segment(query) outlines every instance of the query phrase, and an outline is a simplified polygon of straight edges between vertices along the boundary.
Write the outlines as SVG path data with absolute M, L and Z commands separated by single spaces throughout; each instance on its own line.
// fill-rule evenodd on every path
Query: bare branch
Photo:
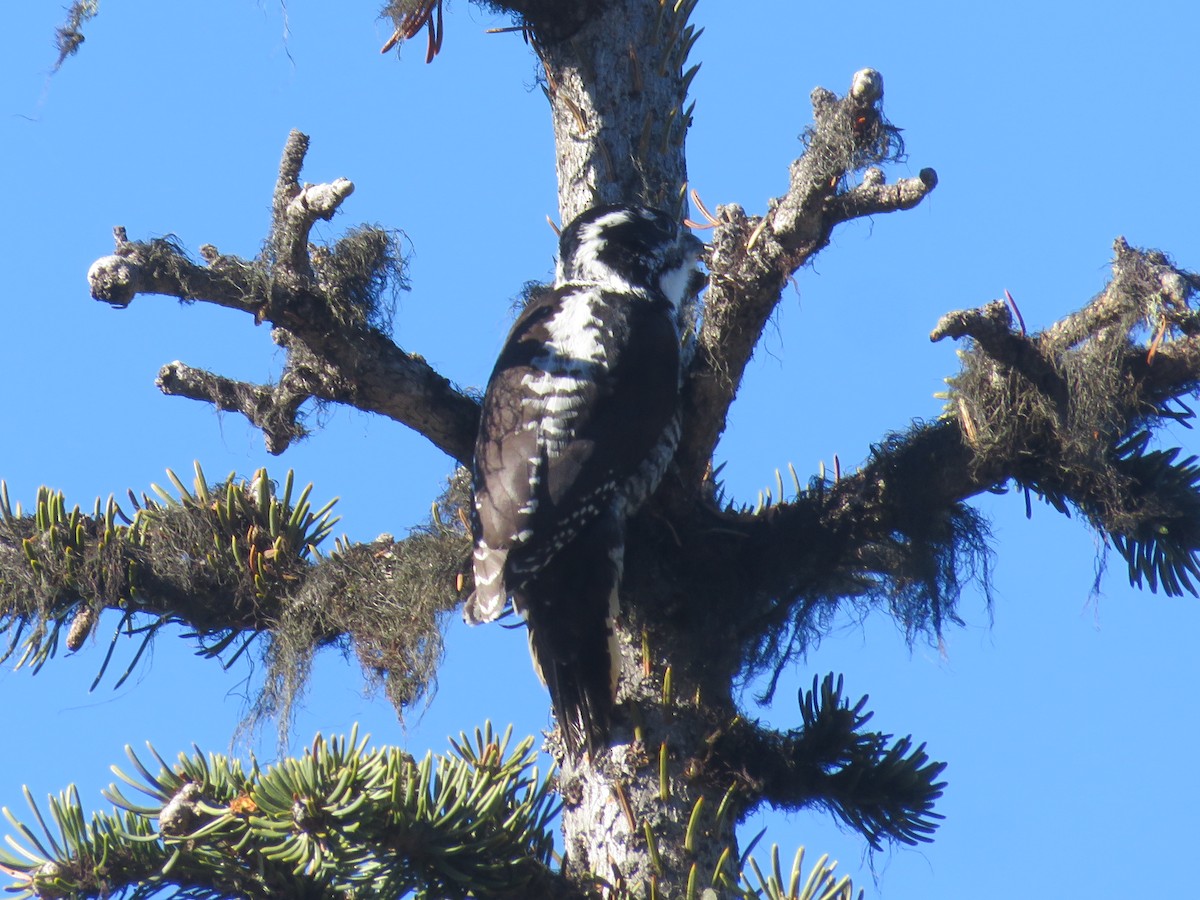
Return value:
M 383 283 L 404 279 L 390 235 L 378 229 L 360 229 L 330 248 L 313 248 L 307 240 L 315 220 L 331 217 L 354 188 L 345 178 L 324 185 L 300 185 L 298 178 L 309 139 L 296 131 L 287 140 L 274 195 L 274 215 L 267 258 L 249 261 L 222 254 L 209 244 L 200 249 L 207 266 L 192 262 L 173 239 L 131 243 L 118 228 L 116 252 L 95 262 L 88 273 L 94 297 L 117 307 L 127 307 L 138 294 L 161 294 L 238 310 L 273 324 L 273 338 L 289 355 L 278 385 L 249 385 L 175 363 L 162 369 L 158 382 L 164 392 L 214 403 L 218 408 L 240 412 L 265 432 L 268 451 L 278 454 L 305 431 L 298 423 L 300 407 L 309 398 L 342 403 L 389 417 L 414 429 L 461 463 L 471 460 L 479 412 L 478 401 L 463 394 L 419 356 L 404 351 L 372 324 Z M 359 285 L 349 295 L 346 285 Z
M 287 382 L 295 380 L 286 373 L 277 385 L 256 385 L 230 379 L 177 361 L 162 367 L 155 383 L 164 394 L 209 402 L 222 411 L 240 412 L 253 424 L 263 431 L 268 452 L 277 455 L 283 452 L 291 442 L 305 436 L 307 431 L 296 421 L 301 405 L 313 396 L 308 390 L 290 390 Z
M 340 178 L 329 184 L 300 186 L 299 177 L 309 144 L 309 137 L 294 129 L 289 135 L 282 157 L 273 200 L 273 223 L 269 240 L 276 278 L 288 278 L 282 287 L 292 293 L 311 289 L 315 278 L 309 255 L 309 235 L 316 220 L 330 220 L 343 201 L 353 192 L 354 186 L 348 179 Z M 280 293 L 273 291 L 272 300 Z
M 719 207 L 709 263 L 710 280 L 696 355 L 685 393 L 684 431 L 678 456 L 683 485 L 694 488 L 703 478 L 748 361 L 788 279 L 826 245 L 835 226 L 852 218 L 912 208 L 937 185 L 934 170 L 925 168 L 918 177 L 886 186 L 880 169 L 868 168 L 861 185 L 848 189 L 845 184 L 848 175 L 874 163 L 897 157 L 901 152 L 898 130 L 884 119 L 880 107 L 883 92 L 881 76 L 873 70 L 857 72 L 847 97 L 841 99 L 821 88 L 812 93 L 815 123 L 806 136 L 806 151 L 791 164 L 789 191 L 772 201 L 765 217 L 748 217 L 739 205 Z
M 253 264 L 230 257 L 220 257 L 213 265 L 201 266 L 189 260 L 176 240 L 167 238 L 131 243 L 124 238 L 124 228 L 117 228 L 117 252 L 94 262 L 87 272 L 93 298 L 119 308 L 126 308 L 138 294 L 156 294 L 173 296 L 183 300 L 201 300 L 223 307 L 256 314 L 263 304 L 257 295 L 262 289 L 255 282 L 256 274 Z
M 1065 383 L 1045 356 L 1038 337 L 1031 337 L 1013 330 L 1011 313 L 1006 301 L 998 300 L 978 309 L 952 312 L 943 316 L 930 334 L 930 340 L 936 342 L 948 337 L 956 339 L 969 337 L 990 357 L 1019 371 L 1047 392 L 1053 390 L 1061 401 L 1065 401 Z
M 412 428 L 461 464 L 469 464 L 473 457 L 475 437 L 478 430 L 479 402 L 463 393 L 419 356 L 405 352 L 383 335 L 373 331 L 321 333 L 309 326 L 279 336 L 292 354 L 304 352 L 313 377 L 317 383 L 312 393 L 315 397 L 387 416 Z
M 937 184 L 937 173 L 931 168 L 922 169 L 916 178 L 905 178 L 891 185 L 886 184 L 882 170 L 873 167 L 865 172 L 863 182 L 845 193 L 838 195 L 829 202 L 828 210 L 831 220 L 837 223 L 873 215 L 911 209 L 918 205 Z

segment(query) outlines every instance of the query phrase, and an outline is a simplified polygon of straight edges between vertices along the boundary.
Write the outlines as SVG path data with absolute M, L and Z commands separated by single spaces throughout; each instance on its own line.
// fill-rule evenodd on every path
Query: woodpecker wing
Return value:
M 594 285 L 567 284 L 532 300 L 513 327 L 488 385 L 475 461 L 476 572 L 477 590 L 466 612 L 469 620 L 483 622 L 500 614 L 508 593 L 539 570 L 591 522 L 611 510 L 620 492 L 637 474 L 673 422 L 678 406 L 679 337 L 668 302 L 606 291 Z M 563 319 L 572 319 L 573 336 L 569 342 L 556 338 Z

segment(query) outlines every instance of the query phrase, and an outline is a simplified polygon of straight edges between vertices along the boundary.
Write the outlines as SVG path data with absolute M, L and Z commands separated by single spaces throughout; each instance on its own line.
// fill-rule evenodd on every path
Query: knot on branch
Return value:
M 141 289 L 141 276 L 139 267 L 128 258 L 118 255 L 109 255 L 96 260 L 89 269 L 87 276 L 92 296 L 96 299 L 107 303 L 116 308 L 126 308 Z
M 1074 504 L 1100 530 L 1161 551 L 1157 563 L 1130 570 L 1135 581 L 1146 574 L 1153 586 L 1161 577 L 1171 592 L 1181 564 L 1190 572 L 1200 533 L 1193 517 L 1200 509 L 1191 459 L 1178 464 L 1160 452 L 1147 450 L 1150 432 L 1163 422 L 1190 419 L 1193 412 L 1180 397 L 1195 392 L 1200 354 L 1200 320 L 1191 305 L 1200 289 L 1198 277 L 1175 267 L 1162 253 L 1135 249 L 1118 238 L 1110 283 L 1083 308 L 1036 335 L 1015 328 L 1004 300 L 942 317 L 930 339 L 969 338 L 961 371 L 951 379 L 946 414 L 957 421 L 982 479 L 1013 477 L 1023 486 L 1037 491 L 1062 513 Z M 1168 548 L 1161 536 L 1171 534 Z

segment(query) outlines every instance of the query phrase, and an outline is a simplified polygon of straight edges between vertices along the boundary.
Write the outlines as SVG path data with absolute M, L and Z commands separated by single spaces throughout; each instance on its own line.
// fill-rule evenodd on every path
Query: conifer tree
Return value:
M 963 584 L 986 569 L 989 535 L 970 499 L 1009 486 L 1083 519 L 1116 548 L 1133 584 L 1171 595 L 1196 594 L 1200 578 L 1200 462 L 1151 441 L 1164 425 L 1188 421 L 1200 371 L 1199 276 L 1118 238 L 1106 288 L 1041 332 L 1029 332 L 1011 298 L 945 314 L 930 338 L 960 342 L 962 369 L 951 375 L 942 417 L 880 438 L 857 471 L 827 471 L 803 483 L 794 473 L 753 506 L 728 496 L 711 462 L 748 363 L 790 280 L 828 245 L 844 222 L 916 208 L 939 184 L 932 167 L 895 179 L 887 167 L 905 154 L 900 128 L 885 116 L 883 75 L 863 68 L 836 91 L 819 88 L 784 190 L 757 215 L 734 203 L 709 209 L 688 188 L 686 142 L 695 111 L 688 92 L 697 71 L 695 0 L 476 0 L 509 15 L 535 57 L 554 129 L 560 222 L 598 204 L 638 203 L 702 219 L 708 278 L 684 390 L 683 437 L 667 478 L 630 527 L 618 635 L 624 659 L 611 747 L 573 759 L 551 733 L 552 774 L 539 765 L 537 743 L 485 725 L 421 759 L 358 737 L 316 738 L 306 753 L 270 766 L 198 751 L 173 758 L 131 753 L 108 797 L 114 811 L 88 815 L 74 789 L 11 820 L 14 837 L 0 864 L 31 897 L 150 895 L 166 887 L 200 897 L 591 897 L 851 897 L 856 889 L 822 863 L 753 862 L 735 829 L 755 809 L 824 809 L 875 847 L 932 840 L 945 767 L 918 740 L 873 731 L 870 710 L 834 676 L 814 678 L 786 731 L 752 720 L 735 691 L 751 675 L 774 681 L 820 635 L 838 608 L 884 608 L 911 634 L 936 637 L 953 624 Z M 10 656 L 35 669 L 89 639 L 105 610 L 121 615 L 113 640 L 136 631 L 144 650 L 166 625 L 183 624 L 217 661 L 259 648 L 268 666 L 260 708 L 286 719 L 317 649 L 346 641 L 401 714 L 429 693 L 440 657 L 443 625 L 470 591 L 469 479 L 480 401 L 390 336 L 389 294 L 410 277 L 393 225 L 358 225 L 321 244 L 312 229 L 341 209 L 355 187 L 346 178 L 310 185 L 302 177 L 312 137 L 295 130 L 285 140 L 261 254 L 250 259 L 116 228 L 114 248 L 87 273 L 93 297 L 121 309 L 154 294 L 226 308 L 270 329 L 286 360 L 276 381 L 260 385 L 174 362 L 161 369 L 159 388 L 248 418 L 277 455 L 305 435 L 304 404 L 341 404 L 403 423 L 460 464 L 428 521 L 401 539 L 329 546 L 335 519 L 293 476 L 170 474 L 171 485 L 90 505 L 45 488 L 28 510 L 0 494 L 0 617 Z M 457 23 L 441 0 L 390 2 L 394 44 L 420 42 L 432 63 Z M 61 62 L 80 48 L 96 4 L 75 3 L 60 33 Z

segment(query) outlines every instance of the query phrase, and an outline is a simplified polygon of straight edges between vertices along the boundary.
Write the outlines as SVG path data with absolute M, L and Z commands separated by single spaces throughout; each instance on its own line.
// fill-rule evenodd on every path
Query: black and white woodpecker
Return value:
M 690 343 L 694 301 L 705 279 L 697 266 L 704 244 L 664 212 L 637 206 L 604 206 L 587 210 L 563 229 L 554 287 L 532 298 L 514 324 L 493 371 L 485 395 L 473 471 L 474 590 L 465 607 L 465 619 L 472 624 L 497 619 L 510 600 L 527 625 L 534 666 L 548 688 L 567 751 L 577 757 L 607 744 L 621 660 L 613 633 L 623 568 L 626 523 L 657 487 L 674 454 L 680 434 L 680 390 L 685 350 Z

